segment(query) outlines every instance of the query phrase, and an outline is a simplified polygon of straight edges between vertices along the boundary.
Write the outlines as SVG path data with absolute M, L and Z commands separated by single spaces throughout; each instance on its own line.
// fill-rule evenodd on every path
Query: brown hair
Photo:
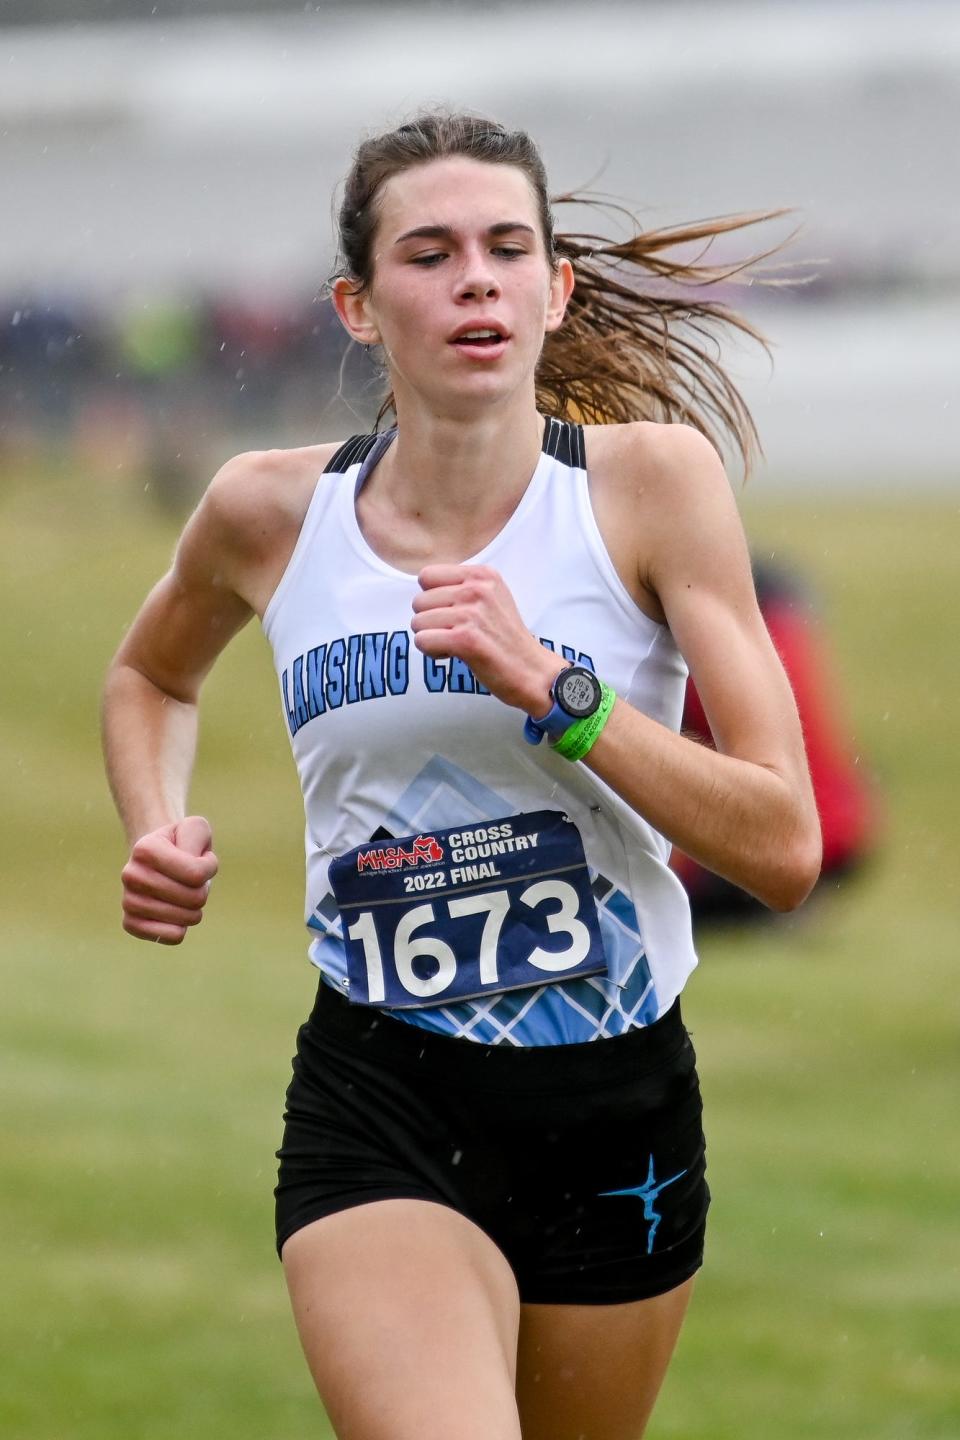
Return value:
M 777 211 L 719 217 L 688 225 L 644 231 L 630 212 L 575 193 L 556 197 L 553 203 L 598 205 L 628 218 L 635 234 L 619 243 L 591 233 L 556 234 L 543 161 L 529 136 L 478 116 L 434 110 L 360 144 L 345 184 L 338 222 L 340 251 L 336 276 L 346 276 L 362 290 L 371 285 L 378 191 L 391 176 L 434 159 L 456 156 L 518 167 L 527 177 L 536 195 L 546 252 L 551 265 L 566 257 L 574 267 L 575 289 L 562 327 L 546 337 L 536 373 L 537 404 L 545 413 L 599 423 L 639 420 L 680 421 L 693 425 L 716 445 L 724 432 L 740 453 L 747 473 L 760 442 L 749 409 L 719 359 L 715 331 L 735 330 L 768 347 L 752 324 L 716 298 L 697 297 L 692 291 L 740 276 L 773 253 L 772 249 L 728 265 L 707 264 L 705 254 L 715 238 L 785 213 Z M 693 259 L 670 253 L 692 243 L 700 247 Z M 378 424 L 395 405 L 389 393 L 376 416 Z

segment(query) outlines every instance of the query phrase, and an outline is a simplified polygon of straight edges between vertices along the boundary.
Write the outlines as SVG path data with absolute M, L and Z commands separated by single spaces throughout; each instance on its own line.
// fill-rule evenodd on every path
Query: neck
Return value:
M 543 421 L 527 393 L 473 415 L 437 415 L 397 397 L 397 438 L 371 477 L 371 498 L 389 495 L 391 506 L 407 516 L 428 516 L 433 525 L 469 525 L 479 517 L 515 508 L 536 467 L 542 445 Z

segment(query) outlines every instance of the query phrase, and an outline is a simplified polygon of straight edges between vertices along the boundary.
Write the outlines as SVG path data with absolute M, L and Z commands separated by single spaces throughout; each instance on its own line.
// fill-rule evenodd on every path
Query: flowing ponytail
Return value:
M 530 137 L 477 116 L 440 112 L 425 113 L 392 132 L 366 140 L 359 147 L 346 182 L 339 217 L 340 258 L 337 271 L 362 290 L 371 285 L 377 194 L 387 179 L 411 167 L 451 155 L 514 166 L 524 171 L 536 194 L 547 255 L 552 265 L 564 257 L 573 265 L 576 284 L 562 327 L 546 337 L 536 375 L 537 404 L 546 414 L 593 423 L 619 423 L 637 420 L 678 421 L 694 426 L 720 449 L 725 438 L 737 450 L 747 475 L 760 444 L 750 410 L 720 359 L 720 339 L 733 332 L 757 342 L 770 354 L 765 338 L 749 321 L 715 297 L 696 293 L 725 282 L 784 284 L 780 273 L 756 268 L 782 247 L 778 245 L 734 263 L 708 263 L 707 255 L 715 238 L 782 216 L 783 210 L 718 217 L 687 225 L 644 231 L 630 211 L 572 193 L 549 200 L 543 162 Z M 613 241 L 597 233 L 555 233 L 552 207 L 571 204 L 615 211 L 628 218 L 635 233 L 627 240 Z M 395 408 L 389 393 L 377 415 L 377 424 Z M 692 259 L 683 256 L 692 244 L 700 247 Z
M 784 212 L 776 211 L 720 217 L 687 225 L 644 231 L 637 227 L 632 237 L 615 243 L 598 234 L 556 234 L 554 255 L 571 260 L 576 283 L 562 328 L 546 337 L 537 372 L 537 403 L 546 413 L 579 418 L 589 423 L 621 423 L 635 420 L 678 421 L 694 426 L 719 448 L 724 438 L 735 445 L 747 474 L 760 445 L 754 421 L 744 400 L 720 359 L 720 345 L 725 332 L 739 332 L 769 352 L 765 338 L 748 320 L 720 300 L 696 294 L 729 281 L 781 284 L 776 271 L 767 276 L 754 270 L 775 251 L 771 249 L 731 264 L 708 264 L 705 255 L 715 237 L 780 217 Z M 575 195 L 556 197 L 553 205 L 596 203 Z M 697 257 L 684 259 L 679 249 L 699 245 Z

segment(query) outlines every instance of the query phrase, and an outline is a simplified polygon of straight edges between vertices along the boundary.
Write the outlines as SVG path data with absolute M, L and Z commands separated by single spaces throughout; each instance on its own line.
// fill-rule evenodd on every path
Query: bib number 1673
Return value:
M 440 917 L 434 903 L 425 903 L 404 910 L 390 936 L 391 953 L 384 955 L 372 910 L 362 911 L 347 931 L 349 939 L 362 947 L 369 1003 L 376 1004 L 386 1001 L 385 960 L 408 995 L 424 1002 L 434 1001 L 448 991 L 477 994 L 537 982 L 537 971 L 552 977 L 581 965 L 591 950 L 591 932 L 579 915 L 579 895 L 575 886 L 559 878 L 547 878 L 532 883 L 512 898 L 507 889 L 489 890 L 439 901 Z M 530 928 L 516 922 L 516 901 L 532 910 L 552 902 L 560 907 L 541 914 L 549 933 L 569 937 L 566 947 L 551 951 L 538 944 L 531 949 L 521 941 Z M 479 964 L 479 978 L 475 986 L 458 972 L 457 921 L 466 916 L 484 917 L 478 953 L 471 948 L 470 962 Z M 432 924 L 440 933 L 423 933 Z M 501 956 L 501 937 L 506 925 L 507 930 Z M 501 973 L 502 963 L 509 969 L 509 976 Z

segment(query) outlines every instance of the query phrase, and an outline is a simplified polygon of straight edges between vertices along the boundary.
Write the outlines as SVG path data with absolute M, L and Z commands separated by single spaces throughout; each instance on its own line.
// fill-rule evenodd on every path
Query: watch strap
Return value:
M 559 704 L 554 695 L 556 685 L 569 666 L 564 666 L 557 674 L 550 686 L 551 708 L 544 716 L 536 718 L 528 715 L 525 720 L 523 731 L 525 740 L 532 745 L 540 744 L 545 735 L 549 735 L 554 742 L 560 738 L 576 720 Z
M 545 735 L 558 741 L 576 721 L 558 702 L 554 701 L 552 706 L 545 716 L 535 719 L 527 715 L 524 725 L 524 737 L 532 744 L 539 744 Z

